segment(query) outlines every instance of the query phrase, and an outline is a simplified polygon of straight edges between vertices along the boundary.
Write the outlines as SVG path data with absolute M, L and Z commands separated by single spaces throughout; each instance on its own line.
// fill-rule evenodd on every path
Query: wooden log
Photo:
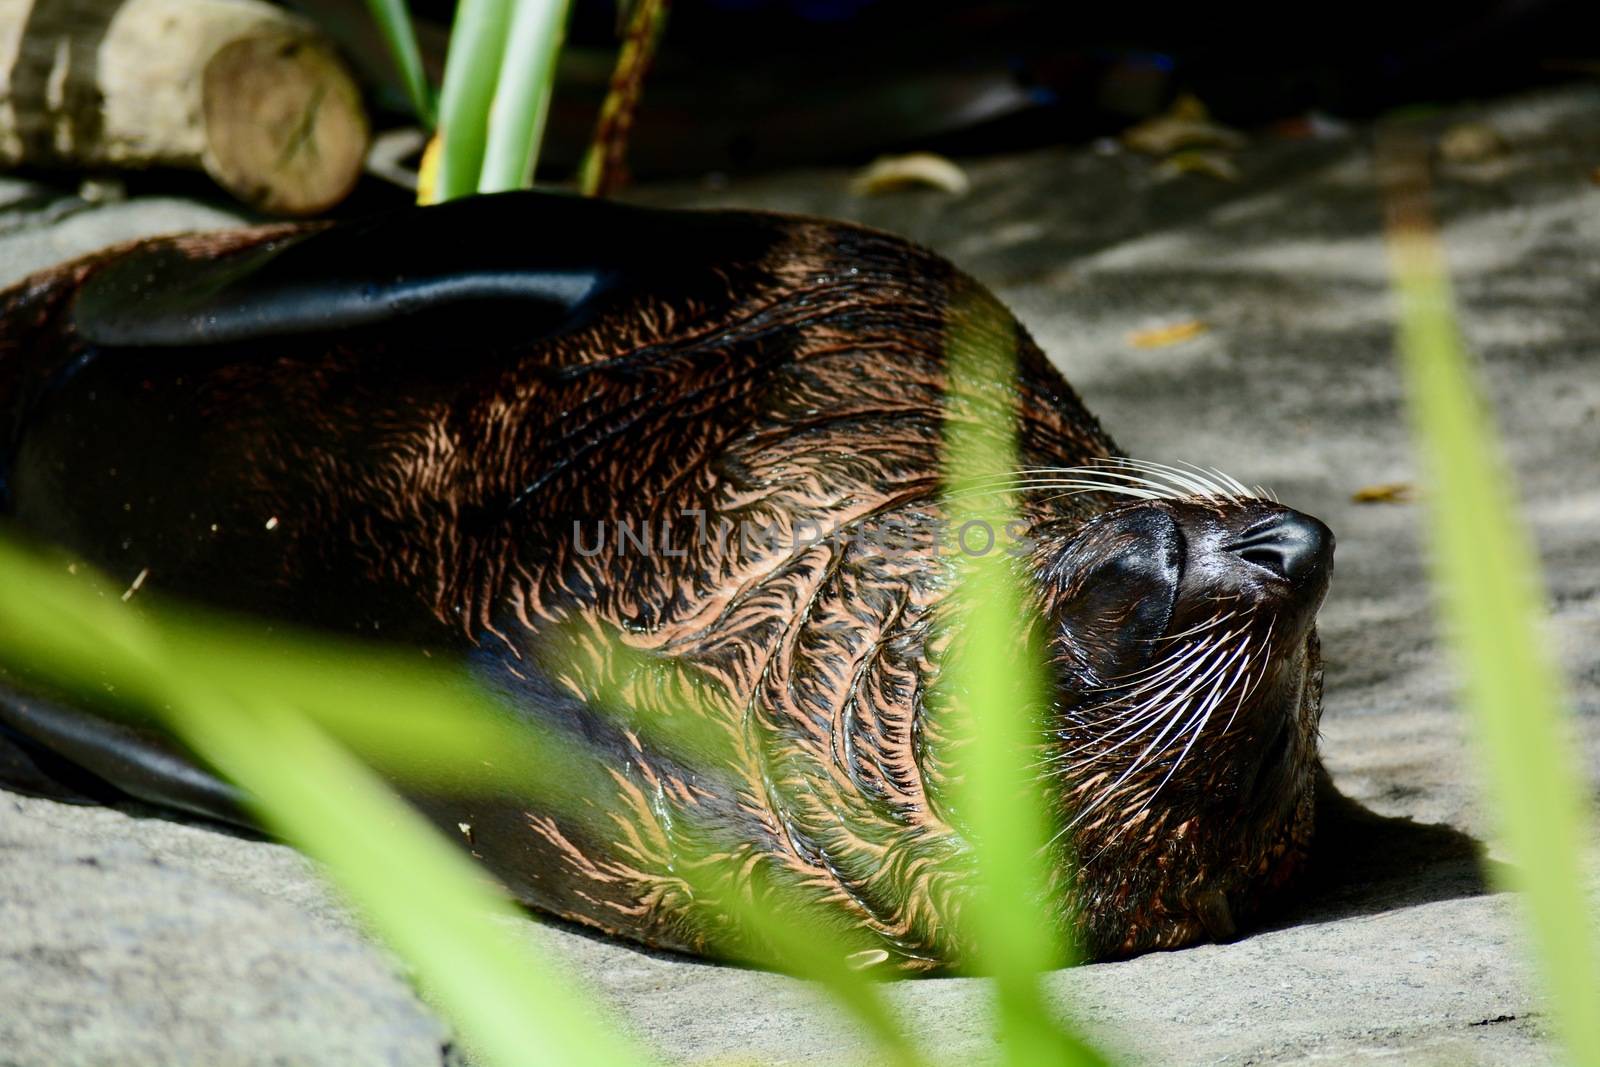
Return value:
M 257 0 L 0 0 L 0 166 L 140 168 L 154 166 L 202 168 L 241 200 L 264 211 L 285 214 L 316 214 L 343 199 L 359 176 L 370 133 L 359 90 L 344 64 L 311 25 Z

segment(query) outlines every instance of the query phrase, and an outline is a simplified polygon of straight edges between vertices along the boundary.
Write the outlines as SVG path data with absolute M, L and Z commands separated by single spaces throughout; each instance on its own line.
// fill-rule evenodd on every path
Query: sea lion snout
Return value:
M 1277 618 L 1281 635 L 1289 638 L 1309 628 L 1326 594 L 1331 576 L 1335 538 L 1331 530 L 1318 519 L 1267 500 L 1249 500 L 1225 504 L 1173 502 L 1169 504 L 1187 545 L 1177 623 L 1187 608 L 1197 609 L 1226 601 L 1242 608 L 1259 608 Z
M 1061 823 L 1073 839 L 1081 895 L 1096 903 L 1085 936 L 1094 951 L 1108 955 L 1231 937 L 1300 866 L 1309 841 L 1321 684 L 1315 617 L 1328 588 L 1335 537 L 1322 522 L 1259 496 L 1239 492 L 1176 496 L 1113 508 L 1084 523 L 1056 555 L 1056 641 L 1055 744 L 1046 762 L 1061 797 Z M 1152 872 L 1130 891 L 1127 871 Z
M 1325 581 L 1332 564 L 1334 537 L 1331 530 L 1321 521 L 1299 512 L 1286 510 L 1253 525 L 1239 538 L 1224 546 L 1226 550 L 1291 584 L 1304 587 L 1320 578 Z

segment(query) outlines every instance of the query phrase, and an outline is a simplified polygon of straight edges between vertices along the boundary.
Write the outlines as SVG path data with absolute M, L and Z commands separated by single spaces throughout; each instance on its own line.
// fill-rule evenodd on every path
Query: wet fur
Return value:
M 135 244 L 37 276 L 4 296 L 0 351 L 3 506 L 14 528 L 79 554 L 123 583 L 148 573 L 142 588 L 464 660 L 512 711 L 581 737 L 610 774 L 609 806 L 581 826 L 525 797 L 421 796 L 416 801 L 529 905 L 652 945 L 708 954 L 745 954 L 728 913 L 675 873 L 695 856 L 722 857 L 743 886 L 793 886 L 826 905 L 841 929 L 869 932 L 905 970 L 947 967 L 968 955 L 959 935 L 966 839 L 943 805 L 946 739 L 924 705 L 938 675 L 949 571 L 929 563 L 939 498 L 946 337 L 955 326 L 1017 350 L 1016 407 L 1023 467 L 1082 467 L 1118 451 L 1022 328 L 985 291 L 939 258 L 896 238 L 841 224 L 751 214 L 692 216 L 640 212 L 601 230 L 584 251 L 598 261 L 645 241 L 663 267 L 629 267 L 581 317 L 527 338 L 506 310 L 422 312 L 400 329 L 383 324 L 172 347 L 99 345 L 79 331 L 72 298 L 106 266 L 158 250 L 205 262 L 296 234 L 282 227 Z M 1138 771 L 1104 800 L 1098 817 L 1074 823 L 1102 772 L 1128 766 L 1115 752 L 1075 767 L 1116 694 L 1089 694 L 1094 634 L 1051 626 L 1080 592 L 1063 580 L 1061 555 L 1089 521 L 1134 506 L 1114 492 L 1063 495 L 1036 489 L 1020 498 L 1041 547 L 1021 564 L 1058 677 L 1058 704 L 1039 751 L 1054 790 L 1061 872 L 1079 860 L 1078 911 L 1060 916 L 1094 956 L 1111 956 L 1226 936 L 1294 875 L 1309 840 L 1320 676 L 1314 632 L 1268 649 L 1266 612 L 1257 622 L 1259 690 L 1295 710 L 1285 727 L 1245 708 L 1149 800 L 1168 763 Z M 702 715 L 721 742 L 693 760 L 618 722 L 600 695 L 622 700 L 635 718 Z M 579 551 L 572 525 L 618 522 L 674 535 L 685 555 Z M 463 241 L 493 241 L 527 223 L 530 243 L 551 211 L 577 212 L 573 242 L 602 206 L 530 203 L 477 214 Z M 778 548 L 686 536 L 684 512 L 779 529 Z M 887 556 L 842 537 L 791 549 L 798 522 L 910 538 L 914 551 Z M 1260 754 L 1286 736 L 1268 768 Z

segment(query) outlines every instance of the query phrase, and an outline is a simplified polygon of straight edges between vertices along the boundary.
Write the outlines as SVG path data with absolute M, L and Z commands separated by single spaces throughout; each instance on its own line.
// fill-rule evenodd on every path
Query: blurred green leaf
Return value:
M 416 116 L 426 126 L 432 128 L 436 117 L 432 91 L 424 73 L 418 41 L 404 0 L 367 0 L 369 9 L 384 36 L 401 77 Z
M 94 664 L 96 684 L 160 712 L 177 735 L 251 795 L 265 824 L 321 862 L 380 935 L 412 961 L 428 988 L 487 1062 L 510 1065 L 532 1062 L 603 1065 L 647 1062 L 643 1054 L 599 1024 L 568 979 L 558 978 L 527 951 L 518 948 L 498 920 L 527 921 L 471 864 L 347 753 L 246 670 L 231 670 L 253 651 L 214 634 L 204 647 L 174 654 L 159 627 L 93 583 L 67 575 L 59 560 L 40 559 L 0 541 L 0 653 L 7 666 L 43 673 L 58 684 L 81 687 L 84 663 Z M 342 699 L 368 702 L 371 721 L 379 720 L 388 692 L 369 675 L 344 685 Z M 201 650 L 218 656 L 225 666 L 204 671 L 187 670 Z M 297 684 L 314 683 L 319 675 L 310 671 Z M 455 720 L 435 707 L 443 722 Z
M 978 896 L 967 920 L 979 953 L 978 965 L 996 981 L 997 1026 L 1008 1064 L 1104 1064 L 1104 1059 L 1058 1020 L 1041 992 L 1038 975 L 1068 959 L 1057 916 L 1071 901 L 1050 901 L 1046 857 L 1049 805 L 1029 767 L 1035 763 L 1047 696 L 1042 662 L 1028 646 L 1023 590 L 1006 551 L 1004 533 L 1016 516 L 1015 501 L 1005 495 L 963 491 L 1000 483 L 1015 470 L 1016 340 L 1010 318 L 1000 307 L 975 296 L 951 301 L 947 317 L 946 502 L 958 568 L 959 634 L 946 667 L 953 713 L 962 737 L 965 779 L 958 794 L 978 857 Z
M 592 797 L 581 789 L 597 780 L 589 751 L 537 726 L 513 719 L 464 675 L 420 657 L 346 641 L 267 632 L 261 625 L 168 605 L 151 615 L 125 605 L 87 570 L 70 578 L 65 561 L 33 558 L 7 547 L 9 599 L 0 604 L 0 660 L 25 676 L 48 678 L 53 685 L 105 714 L 158 720 L 169 700 L 164 672 L 226 692 L 246 692 L 305 715 L 388 774 L 413 784 L 484 790 L 484 794 L 531 791 L 546 796 L 551 805 L 577 809 Z M 28 604 L 52 603 L 53 611 L 30 616 Z M 164 669 L 150 666 L 158 655 Z
M 505 924 L 529 922 L 475 867 L 367 770 L 302 717 L 273 706 L 242 707 L 228 715 L 214 702 L 197 708 L 174 704 L 172 723 L 192 746 L 253 796 L 266 827 L 320 861 L 378 934 L 416 966 L 424 986 L 462 1030 L 475 1054 L 495 1064 L 615 1065 L 648 1063 L 649 1058 L 606 1026 L 572 980 L 534 958 Z
M 1507 880 L 1524 894 L 1536 954 L 1553 1002 L 1555 1027 L 1573 1064 L 1600 1064 L 1600 964 L 1586 894 L 1583 855 L 1592 844 L 1589 789 L 1577 760 L 1559 670 L 1538 630 L 1544 616 L 1538 563 L 1522 525 L 1490 414 L 1478 392 L 1457 327 L 1445 260 L 1428 213 L 1422 152 L 1390 145 L 1390 255 L 1400 321 L 1400 341 L 1417 444 L 1434 479 L 1429 508 L 1434 573 L 1446 630 L 1464 675 L 1465 693 L 1499 828 L 1514 862 Z

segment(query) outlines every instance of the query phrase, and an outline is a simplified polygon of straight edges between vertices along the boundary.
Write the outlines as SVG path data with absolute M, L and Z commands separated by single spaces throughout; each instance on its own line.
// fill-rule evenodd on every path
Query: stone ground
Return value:
M 1144 159 L 1068 148 L 973 163 L 966 198 L 919 191 L 863 201 L 850 195 L 842 170 L 635 191 L 652 203 L 757 206 L 858 219 L 927 242 L 987 283 L 1007 300 L 1127 450 L 1143 457 L 1216 465 L 1326 520 L 1339 534 L 1337 576 L 1321 620 L 1328 677 L 1323 750 L 1339 787 L 1378 813 L 1454 828 L 1430 831 L 1400 820 L 1361 827 L 1336 864 L 1345 872 L 1272 928 L 1243 940 L 1051 974 L 1050 995 L 1130 1063 L 1243 1065 L 1310 1061 L 1514 1064 L 1551 1062 L 1540 998 L 1522 956 L 1514 901 L 1485 891 L 1458 845 L 1492 834 L 1448 663 L 1434 633 L 1415 503 L 1353 504 L 1357 489 L 1417 478 L 1404 421 L 1368 129 L 1322 141 L 1258 142 L 1240 153 L 1241 182 L 1191 176 L 1160 183 Z M 461 1059 L 450 1033 L 292 850 L 138 812 L 75 808 L 0 793 L 0 1064 L 39 1067 L 79 1064 L 437 1064 Z M 1451 119 L 1489 121 L 1510 146 L 1498 159 L 1436 167 L 1436 193 L 1468 339 L 1480 358 L 1548 575 L 1552 642 L 1569 674 L 1585 766 L 1600 771 L 1600 322 L 1593 310 L 1600 295 L 1600 90 L 1580 86 L 1457 111 Z M 684 1062 L 850 1062 L 862 1046 L 805 985 L 785 977 L 650 955 L 531 921 L 507 930 L 557 954 L 648 1043 Z M 0 179 L 0 281 L 127 236 L 227 224 L 233 217 L 217 205 L 146 197 L 97 205 L 23 180 Z M 962 1062 L 991 1056 L 981 983 L 949 978 L 900 983 L 888 991 L 930 1049 Z M 1164 348 L 1132 347 L 1130 332 L 1191 320 L 1208 324 L 1201 337 Z

